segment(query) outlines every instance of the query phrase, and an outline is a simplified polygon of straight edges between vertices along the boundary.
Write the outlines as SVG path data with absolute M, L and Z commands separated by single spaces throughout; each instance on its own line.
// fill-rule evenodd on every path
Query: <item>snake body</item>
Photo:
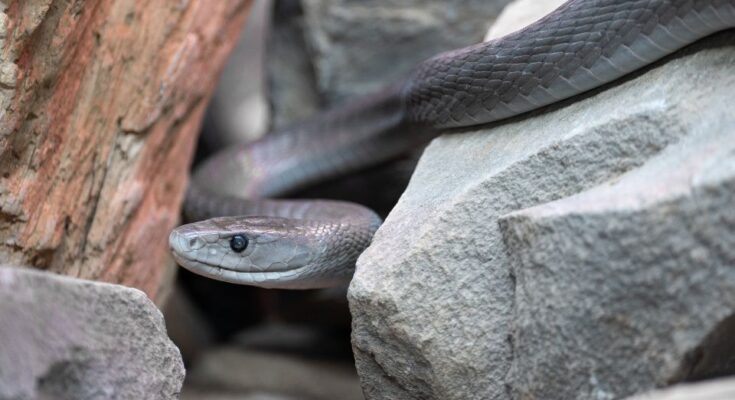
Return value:
M 324 200 L 281 200 L 271 198 L 300 187 L 394 157 L 433 138 L 445 129 L 477 125 L 505 119 L 566 99 L 615 80 L 717 31 L 735 27 L 735 0 L 570 0 L 549 15 L 521 30 L 499 39 L 438 55 L 418 65 L 406 80 L 322 114 L 300 125 L 274 133 L 255 143 L 232 147 L 214 155 L 195 171 L 184 203 L 185 216 L 197 222 L 176 228 L 169 237 L 171 251 L 180 265 L 202 275 L 229 282 L 275 288 L 312 288 L 333 286 L 350 280 L 357 257 L 369 244 L 381 221 L 374 212 L 357 204 Z

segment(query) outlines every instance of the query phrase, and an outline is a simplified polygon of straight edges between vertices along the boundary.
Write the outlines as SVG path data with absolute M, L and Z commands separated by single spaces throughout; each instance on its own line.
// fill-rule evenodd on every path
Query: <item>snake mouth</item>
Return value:
M 292 269 L 280 271 L 250 271 L 234 270 L 224 267 L 211 265 L 195 260 L 189 259 L 176 252 L 172 252 L 175 260 L 183 267 L 197 274 L 213 279 L 235 284 L 244 284 L 266 288 L 289 289 L 309 289 L 321 286 L 311 283 L 311 279 L 305 279 L 307 275 L 308 266 L 302 266 Z
M 293 267 L 289 267 L 284 264 L 274 264 L 267 269 L 260 270 L 258 269 L 253 269 L 247 270 L 232 268 L 222 265 L 216 264 L 212 264 L 200 259 L 187 257 L 184 253 L 180 253 L 172 248 L 171 252 L 178 263 L 182 266 L 187 267 L 188 265 L 205 266 L 209 268 L 231 271 L 232 273 L 253 274 L 260 274 L 275 273 L 282 274 L 288 272 L 297 271 L 308 267 L 308 265 L 301 265 Z

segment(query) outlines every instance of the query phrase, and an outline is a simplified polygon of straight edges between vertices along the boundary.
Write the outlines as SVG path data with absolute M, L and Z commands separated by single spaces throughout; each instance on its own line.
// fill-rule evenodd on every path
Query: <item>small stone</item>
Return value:
M 8 16 L 4 12 L 0 12 L 0 39 L 5 39 L 8 35 L 7 29 L 9 20 Z M 2 11 L 1 8 L 0 6 L 0 11 Z
M 0 87 L 7 89 L 11 89 L 15 88 L 17 80 L 18 70 L 17 65 L 11 62 L 5 62 L 0 64 Z

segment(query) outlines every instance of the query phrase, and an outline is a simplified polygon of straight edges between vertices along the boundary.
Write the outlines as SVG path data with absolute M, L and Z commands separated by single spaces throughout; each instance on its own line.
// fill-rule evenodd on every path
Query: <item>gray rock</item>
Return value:
M 353 347 L 366 398 L 413 399 L 499 399 L 515 397 L 553 399 L 608 399 L 646 387 L 636 373 L 650 379 L 647 388 L 662 383 L 659 379 L 682 377 L 675 372 L 702 355 L 701 374 L 714 373 L 722 363 L 708 357 L 711 351 L 696 351 L 699 345 L 711 343 L 720 348 L 720 334 L 733 326 L 727 318 L 735 309 L 732 266 L 733 230 L 732 142 L 735 119 L 730 107 L 735 78 L 735 36 L 731 32 L 703 42 L 657 66 L 612 87 L 491 128 L 440 137 L 428 147 L 404 195 L 359 260 L 348 296 L 353 319 Z M 506 214 L 559 200 L 566 205 L 587 190 L 598 195 L 578 213 L 568 207 L 557 217 L 541 217 L 547 206 L 506 217 L 501 231 L 499 222 Z M 620 295 L 626 283 L 646 282 L 650 301 Z M 604 193 L 616 196 L 601 204 L 602 188 L 618 181 L 641 190 L 617 193 L 611 188 Z M 665 171 L 670 183 L 678 173 L 700 179 L 682 187 L 658 184 Z M 689 175 L 687 157 L 704 162 L 694 175 Z M 655 320 L 666 325 L 654 328 L 638 321 L 662 313 Z M 712 154 L 693 145 L 706 140 L 713 147 Z M 625 249 L 617 242 L 630 233 L 636 239 L 624 241 Z M 619 246 L 604 257 L 596 252 L 612 250 L 611 240 Z M 641 296 L 642 288 L 630 287 L 631 295 Z M 626 352 L 610 354 L 609 344 Z M 601 332 L 601 323 L 614 332 Z
M 180 283 L 174 286 L 162 309 L 165 320 L 168 335 L 180 351 L 183 359 L 187 364 L 196 359 L 200 353 L 210 346 L 215 341 L 215 334 L 205 315 L 193 301 L 189 294 Z
M 0 342 L 2 349 L 0 356 L 0 399 L 177 399 L 184 377 L 184 367 L 178 350 L 168 338 L 161 314 L 143 292 L 122 286 L 81 280 L 23 268 L 0 267 Z
M 266 394 L 278 399 L 362 400 L 362 396 L 358 379 L 351 365 L 335 362 L 307 359 L 274 352 L 267 352 L 244 348 L 240 346 L 226 346 L 206 352 L 188 373 L 186 385 L 182 394 L 184 399 L 195 399 L 199 393 L 227 393 L 256 398 Z
M 210 149 L 217 149 L 236 143 L 251 141 L 260 137 L 266 132 L 270 123 L 270 113 L 266 83 L 266 45 L 271 25 L 271 18 L 274 0 L 255 0 L 237 45 L 233 50 L 220 76 L 216 90 L 210 102 L 205 119 L 205 133 L 202 138 Z
M 306 23 L 306 38 L 312 50 L 319 88 L 326 100 L 331 103 L 356 94 L 364 94 L 392 81 L 403 78 L 415 64 L 440 52 L 466 46 L 481 41 L 485 33 L 508 0 L 389 0 L 367 1 L 341 0 L 303 0 Z
M 289 397 L 274 394 L 264 393 L 251 393 L 247 394 L 237 393 L 233 393 L 225 391 L 219 391 L 215 389 L 193 389 L 182 392 L 181 400 L 304 400 L 300 397 Z
M 276 2 L 273 26 L 268 47 L 267 63 L 268 83 L 270 91 L 270 101 L 272 109 L 272 128 L 278 129 L 301 120 L 318 111 L 321 103 L 317 86 L 315 74 L 304 37 L 304 30 L 303 13 L 299 0 L 281 0 Z
M 513 340 L 515 357 L 509 380 L 518 398 L 569 399 L 614 399 L 673 382 L 735 373 L 735 209 L 735 116 L 724 105 L 735 87 L 735 68 L 708 68 L 716 76 L 729 70 L 730 79 L 724 79 L 727 89 L 717 90 L 711 85 L 709 98 L 696 106 L 697 114 L 681 111 L 668 117 L 687 131 L 687 136 L 635 170 L 579 194 L 509 214 L 500 221 L 516 280 L 516 290 Z M 731 50 L 729 59 L 735 61 Z
M 534 22 L 562 5 L 567 0 L 515 0 L 506 6 L 498 17 L 497 21 L 489 29 L 485 37 L 485 41 L 498 38 L 515 31 Z
M 662 390 L 648 393 L 629 398 L 626 400 L 730 400 L 735 399 L 735 379 L 729 378 L 693 384 L 685 384 Z

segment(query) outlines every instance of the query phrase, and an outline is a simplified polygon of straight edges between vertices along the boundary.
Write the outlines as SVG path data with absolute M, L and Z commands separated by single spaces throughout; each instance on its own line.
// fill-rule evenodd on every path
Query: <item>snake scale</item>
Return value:
M 570 0 L 542 19 L 521 30 L 499 39 L 440 54 L 418 65 L 405 80 L 321 114 L 304 123 L 266 136 L 251 144 L 235 146 L 215 154 L 196 169 L 186 195 L 184 212 L 188 219 L 200 221 L 175 228 L 168 239 L 173 255 L 180 265 L 199 274 L 229 282 L 273 288 L 318 288 L 343 284 L 351 279 L 357 257 L 369 244 L 381 221 L 373 211 L 356 204 L 338 201 L 273 199 L 278 195 L 397 156 L 432 139 L 446 129 L 483 124 L 508 118 L 566 99 L 622 77 L 712 33 L 735 27 L 735 0 Z

